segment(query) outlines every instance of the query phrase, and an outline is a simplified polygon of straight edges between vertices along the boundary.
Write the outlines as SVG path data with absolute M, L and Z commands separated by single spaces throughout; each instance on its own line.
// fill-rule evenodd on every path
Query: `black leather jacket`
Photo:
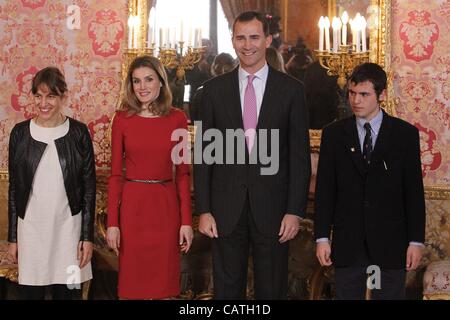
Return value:
M 55 143 L 63 175 L 66 192 L 72 215 L 82 213 L 82 223 L 80 241 L 93 241 L 96 188 L 96 180 L 93 145 L 86 125 L 69 117 L 70 125 L 68 133 L 64 136 L 55 140 Z M 8 242 L 17 242 L 17 225 L 18 217 L 24 218 L 35 173 L 42 156 L 48 144 L 34 140 L 30 133 L 30 120 L 26 120 L 15 125 L 10 134 L 9 149 L 9 188 L 8 211 L 9 221 Z

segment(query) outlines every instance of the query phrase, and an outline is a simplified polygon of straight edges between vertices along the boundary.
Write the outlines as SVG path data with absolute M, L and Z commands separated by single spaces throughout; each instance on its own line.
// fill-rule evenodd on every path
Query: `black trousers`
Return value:
M 250 248 L 253 261 L 254 285 L 255 299 L 286 299 L 288 278 L 288 243 L 280 244 L 278 235 L 275 235 L 270 237 L 260 233 L 256 227 L 247 196 L 247 199 L 239 221 L 235 229 L 230 235 L 213 239 L 212 246 L 213 267 L 214 289 L 215 299 L 234 299 L 241 300 L 246 298 L 248 262 Z
M 364 300 L 366 293 L 368 276 L 374 277 L 376 275 L 373 272 L 367 273 L 368 267 L 372 265 L 368 252 L 367 245 L 354 254 L 357 254 L 357 260 L 353 266 L 335 267 L 336 300 Z M 380 289 L 375 288 L 371 289 L 371 300 L 404 300 L 406 297 L 405 287 L 406 273 L 405 269 L 380 269 Z M 374 285 L 377 281 L 369 281 Z
M 43 286 L 38 286 L 20 285 L 20 295 L 22 300 L 44 300 L 46 295 L 47 287 L 51 290 L 53 300 L 72 300 L 80 295 L 81 290 L 77 289 L 70 289 L 64 284 L 53 284 L 55 285 Z

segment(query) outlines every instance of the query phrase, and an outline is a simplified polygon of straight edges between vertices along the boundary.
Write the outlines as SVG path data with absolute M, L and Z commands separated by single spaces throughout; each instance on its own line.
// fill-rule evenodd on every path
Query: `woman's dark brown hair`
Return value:
M 127 111 L 130 116 L 141 112 L 142 108 L 141 104 L 133 90 L 132 75 L 135 70 L 142 67 L 147 67 L 155 71 L 162 85 L 160 89 L 160 93 L 156 100 L 149 106 L 151 112 L 155 115 L 161 116 L 168 115 L 172 104 L 172 93 L 171 93 L 166 73 L 163 65 L 157 58 L 150 56 L 141 56 L 133 60 L 129 67 L 125 83 L 125 93 L 120 106 L 119 110 Z
M 44 85 L 47 86 L 51 94 L 62 97 L 68 91 L 64 76 L 58 68 L 54 67 L 47 67 L 42 69 L 36 73 L 32 81 L 31 90 L 32 94 L 36 94 L 40 86 Z

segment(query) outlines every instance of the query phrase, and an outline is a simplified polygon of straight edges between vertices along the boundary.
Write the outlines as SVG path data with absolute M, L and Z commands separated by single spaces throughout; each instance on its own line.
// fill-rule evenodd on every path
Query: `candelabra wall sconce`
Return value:
M 143 0 L 130 0 L 129 5 L 128 32 L 128 45 L 124 52 L 122 68 L 124 74 L 132 60 L 141 55 L 149 55 L 157 57 L 167 69 L 176 69 L 176 75 L 179 80 L 183 80 L 185 76 L 186 70 L 192 70 L 196 64 L 200 62 L 205 49 L 202 45 L 202 34 L 200 28 L 185 28 L 182 20 L 180 21 L 172 21 L 169 27 L 157 24 L 155 7 L 148 10 L 148 2 Z M 186 30 L 189 34 L 185 42 L 184 35 Z M 155 32 L 158 28 L 159 32 Z
M 319 46 L 319 50 L 314 50 L 321 66 L 326 69 L 329 76 L 337 76 L 339 103 L 337 110 L 337 119 L 342 119 L 352 114 L 347 102 L 345 86 L 346 87 L 348 77 L 349 77 L 356 66 L 362 63 L 369 62 L 370 58 L 370 51 L 367 50 L 366 36 L 366 32 L 367 23 L 364 17 L 358 13 L 354 19 L 349 19 L 347 12 L 345 10 L 341 18 L 334 17 L 331 25 L 333 30 L 333 48 L 330 44 L 330 21 L 328 17 L 321 17 L 318 24 L 320 29 Z M 348 45 L 347 38 L 347 23 L 350 23 L 352 39 L 352 43 Z
M 183 41 L 179 41 L 179 43 L 174 49 L 170 48 L 160 48 L 158 57 L 163 64 L 165 66 L 170 69 L 176 68 L 176 75 L 179 80 L 184 79 L 186 70 L 192 70 L 197 63 L 199 63 L 205 50 L 203 47 L 196 47 L 198 48 L 189 47 L 185 50 Z
M 338 88 L 339 104 L 337 108 L 337 118 L 342 119 L 350 115 L 351 112 L 346 102 L 346 92 L 345 88 L 347 83 L 347 79 L 351 74 L 355 67 L 360 64 L 369 61 L 369 51 L 361 52 L 355 52 L 351 45 L 340 45 L 338 52 L 322 51 L 316 50 L 316 54 L 319 60 L 320 65 L 327 70 L 327 74 L 330 76 L 338 76 L 337 80 Z

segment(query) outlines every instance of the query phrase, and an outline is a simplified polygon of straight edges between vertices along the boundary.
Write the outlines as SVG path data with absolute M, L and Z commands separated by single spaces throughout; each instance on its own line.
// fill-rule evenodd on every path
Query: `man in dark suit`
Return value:
M 349 81 L 349 101 L 355 116 L 331 124 L 323 129 L 322 136 L 317 178 L 315 206 L 315 233 L 317 245 L 316 253 L 321 265 L 326 266 L 333 264 L 335 268 L 336 299 L 364 299 L 366 290 L 367 270 L 373 299 L 405 299 L 405 270 L 414 270 L 420 261 L 424 239 L 425 219 L 424 193 L 420 157 L 419 132 L 414 126 L 400 119 L 390 116 L 380 108 L 380 102 L 385 98 L 386 82 L 386 74 L 381 67 L 373 63 L 366 63 L 356 67 Z
M 205 83 L 200 116 L 203 131 L 213 129 L 225 136 L 228 131 L 245 133 L 242 139 L 236 138 L 234 145 L 221 151 L 227 158 L 226 163 L 202 161 L 194 167 L 196 211 L 200 214 L 199 231 L 212 238 L 214 290 L 216 299 L 244 299 L 246 295 L 247 267 L 250 248 L 253 259 L 255 299 L 282 299 L 287 297 L 288 241 L 294 238 L 298 232 L 300 218 L 305 216 L 310 173 L 310 161 L 308 125 L 302 85 L 294 79 L 269 67 L 265 59 L 265 51 L 272 41 L 264 15 L 254 12 L 245 12 L 236 19 L 233 28 L 233 44 L 240 61 L 240 66 L 228 73 L 215 78 Z M 264 173 L 265 165 L 260 151 L 265 149 L 275 160 L 275 170 L 269 174 Z M 197 135 L 196 146 L 202 144 L 204 154 L 210 145 L 200 140 L 201 136 Z M 267 144 L 263 138 L 265 129 L 268 134 Z

